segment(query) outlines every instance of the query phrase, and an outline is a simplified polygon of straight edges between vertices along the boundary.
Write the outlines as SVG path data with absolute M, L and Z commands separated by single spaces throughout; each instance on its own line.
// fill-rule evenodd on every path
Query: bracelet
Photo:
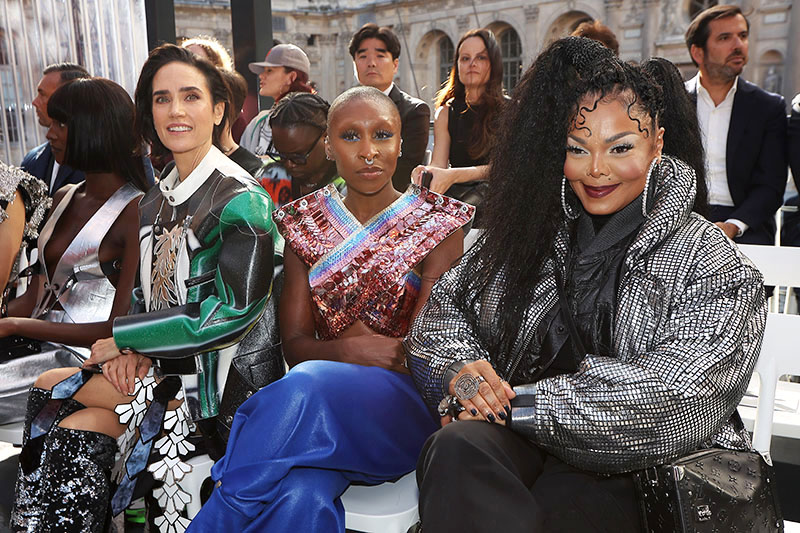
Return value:
M 438 414 L 442 417 L 449 415 L 454 421 L 458 421 L 458 415 L 466 409 L 462 406 L 457 397 L 450 395 L 446 395 L 440 402 L 437 408 Z

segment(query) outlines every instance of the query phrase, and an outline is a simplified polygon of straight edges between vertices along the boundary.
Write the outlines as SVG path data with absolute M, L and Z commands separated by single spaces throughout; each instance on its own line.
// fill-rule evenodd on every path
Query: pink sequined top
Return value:
M 393 337 L 402 337 L 407 333 L 419 292 L 420 277 L 414 270 L 432 249 L 473 217 L 475 207 L 413 185 L 396 201 L 362 225 L 344 205 L 342 196 L 332 184 L 276 210 L 273 216 L 279 230 L 292 250 L 309 268 L 309 282 L 314 308 L 316 329 L 320 339 L 335 339 L 358 319 L 377 333 Z

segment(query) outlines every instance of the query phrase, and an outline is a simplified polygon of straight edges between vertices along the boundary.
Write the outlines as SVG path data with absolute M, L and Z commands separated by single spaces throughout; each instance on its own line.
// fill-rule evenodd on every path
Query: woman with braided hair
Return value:
M 340 192 L 344 192 L 345 185 L 343 179 L 337 175 L 335 162 L 326 157 L 323 141 L 327 132 L 327 115 L 330 104 L 317 94 L 301 92 L 294 92 L 288 94 L 276 103 L 271 111 L 269 123 L 273 136 L 273 149 L 264 154 L 274 161 L 260 176 L 259 181 L 270 193 L 278 206 L 317 190 L 332 182 Z M 291 176 L 291 183 L 283 179 L 284 171 Z
M 692 211 L 697 188 L 697 175 L 685 162 L 664 153 L 663 102 L 660 87 L 638 67 L 621 62 L 598 42 L 572 36 L 549 45 L 522 78 L 507 109 L 490 164 L 493 185 L 486 204 L 486 233 L 459 263 L 439 279 L 404 342 L 413 378 L 429 406 L 440 413 L 442 428 L 427 441 L 417 466 L 422 526 L 426 533 L 473 531 L 529 532 L 534 531 L 641 531 L 632 471 L 661 464 L 705 446 L 749 450 L 749 438 L 734 410 L 745 391 L 759 351 L 767 314 L 761 276 L 720 229 Z

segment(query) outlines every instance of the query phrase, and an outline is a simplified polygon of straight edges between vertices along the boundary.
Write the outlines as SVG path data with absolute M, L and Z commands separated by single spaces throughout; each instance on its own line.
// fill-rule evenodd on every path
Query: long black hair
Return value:
M 655 57 L 642 63 L 641 68 L 652 77 L 661 87 L 664 101 L 664 105 L 660 118 L 660 126 L 665 127 L 663 153 L 681 159 L 694 169 L 697 178 L 696 193 L 693 210 L 704 216 L 708 216 L 708 194 L 706 180 L 705 156 L 700 129 L 696 112 L 696 106 L 687 92 L 680 72 L 675 65 L 663 58 Z
M 486 201 L 486 230 L 476 251 L 464 257 L 466 275 L 456 292 L 456 299 L 472 320 L 478 320 L 475 316 L 470 317 L 491 281 L 500 273 L 499 283 L 502 294 L 498 309 L 501 332 L 486 341 L 491 352 L 507 353 L 517 335 L 524 311 L 529 306 L 532 288 L 540 280 L 545 263 L 553 256 L 554 239 L 564 220 L 560 198 L 561 184 L 566 153 L 564 144 L 572 127 L 580 127 L 581 115 L 590 108 L 578 107 L 583 95 L 592 95 L 596 102 L 610 95 L 622 98 L 627 102 L 629 115 L 647 135 L 655 135 L 662 103 L 660 88 L 640 68 L 622 62 L 608 49 L 596 41 L 579 37 L 569 37 L 555 42 L 542 52 L 520 81 L 502 115 L 493 146 L 490 163 L 490 188 Z
M 67 137 L 64 161 L 67 165 L 87 173 L 100 172 L 114 172 L 144 192 L 148 189 L 141 152 L 142 140 L 133 132 L 134 114 L 134 104 L 125 89 L 109 79 L 96 77 L 75 79 L 63 85 L 52 94 L 48 102 L 48 114 L 52 119 L 67 125 Z

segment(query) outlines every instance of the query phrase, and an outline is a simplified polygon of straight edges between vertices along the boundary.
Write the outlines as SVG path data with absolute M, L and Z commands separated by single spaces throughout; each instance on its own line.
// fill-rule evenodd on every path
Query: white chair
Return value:
M 351 530 L 367 533 L 405 533 L 419 518 L 417 507 L 418 493 L 414 471 L 395 482 L 389 482 L 374 486 L 351 486 L 342 496 L 346 514 L 346 527 Z M 191 495 L 191 500 L 186 507 L 187 516 L 190 520 L 195 517 L 201 508 L 200 491 L 203 482 L 210 477 L 210 471 L 215 462 L 206 454 L 191 458 L 186 462 L 193 467 L 179 483 L 182 489 Z M 0 442 L 6 442 L 21 446 L 23 433 L 23 422 L 0 426 Z
M 350 486 L 341 497 L 345 512 L 345 527 L 350 530 L 366 533 L 404 533 L 419 520 L 418 507 L 418 491 L 415 472 L 411 472 L 395 482 L 388 482 L 375 486 L 367 486 L 355 485 Z
M 18 446 L 22 446 L 23 434 L 23 427 L 24 425 L 22 421 L 3 425 L 0 425 L 0 442 L 6 442 Z
M 417 507 L 418 493 L 414 471 L 404 476 L 395 482 L 389 482 L 374 486 L 360 486 L 354 485 L 348 488 L 341 498 L 345 508 L 347 529 L 365 533 L 405 533 L 419 518 Z M 179 483 L 182 489 L 191 495 L 191 499 L 186 508 L 188 519 L 194 518 L 201 508 L 200 491 L 202 484 L 210 475 L 210 470 L 214 463 L 207 454 L 190 458 L 187 462 L 193 468 Z
M 775 296 L 778 294 L 777 287 L 800 287 L 800 247 L 789 247 L 758 245 L 747 245 L 741 244 L 738 249 L 749 258 L 762 273 L 766 285 L 776 286 Z M 787 308 L 791 291 L 787 291 L 785 308 Z M 777 311 L 777 298 L 770 310 Z
M 800 329 L 800 315 L 792 315 L 773 313 L 769 313 L 760 355 L 754 371 L 759 375 L 760 385 L 753 434 L 753 444 L 755 449 L 761 452 L 769 453 L 772 435 L 775 397 L 778 380 L 782 375 L 800 375 L 800 352 L 796 349 L 797 343 L 797 333 Z
M 800 316 L 773 313 L 769 313 L 760 355 L 754 371 L 759 375 L 760 385 L 753 434 L 753 445 L 756 450 L 768 456 L 770 451 L 772 432 L 776 389 L 779 378 L 784 375 L 800 375 L 800 354 L 796 349 L 796 335 L 800 328 Z M 800 533 L 800 523 L 785 521 L 785 533 Z
M 180 488 L 191 495 L 191 501 L 186 505 L 187 517 L 192 520 L 201 509 L 200 490 L 203 483 L 210 475 L 210 471 L 215 462 L 206 454 L 190 458 L 187 463 L 192 466 L 192 470 L 179 482 Z

